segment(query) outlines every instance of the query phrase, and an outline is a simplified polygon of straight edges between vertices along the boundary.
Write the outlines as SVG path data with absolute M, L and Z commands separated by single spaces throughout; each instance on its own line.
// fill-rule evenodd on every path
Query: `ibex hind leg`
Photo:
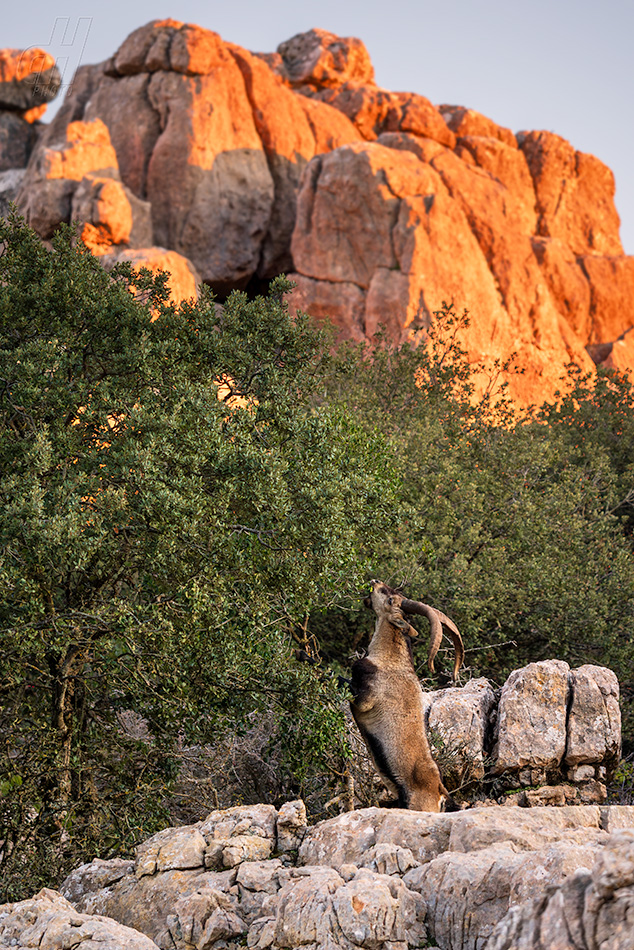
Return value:
M 410 794 L 407 788 L 395 773 L 391 766 L 380 739 L 368 732 L 364 732 L 363 736 L 375 766 L 388 791 L 392 796 L 394 800 L 389 807 L 409 808 Z

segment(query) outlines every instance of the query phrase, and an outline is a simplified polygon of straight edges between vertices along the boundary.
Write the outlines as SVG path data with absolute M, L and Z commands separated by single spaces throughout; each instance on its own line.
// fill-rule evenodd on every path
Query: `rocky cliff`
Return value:
M 472 361 L 506 359 L 514 352 L 525 375 L 511 378 L 512 394 L 523 403 L 553 394 L 565 364 L 571 360 L 588 371 L 598 363 L 623 369 L 634 365 L 634 258 L 622 254 L 611 170 L 550 131 L 513 132 L 465 106 L 433 105 L 422 95 L 388 91 L 377 86 L 363 42 L 314 29 L 282 43 L 275 54 L 253 54 L 200 27 L 164 19 L 135 30 L 108 62 L 80 68 L 60 111 L 41 137 L 29 137 L 25 117 L 18 133 L 0 136 L 0 166 L 8 176 L 31 155 L 17 194 L 18 205 L 44 239 L 63 221 L 79 220 L 85 242 L 108 263 L 123 256 L 172 270 L 176 297 L 188 296 L 200 277 L 222 294 L 235 287 L 259 287 L 271 276 L 287 271 L 297 283 L 292 303 L 317 317 L 330 316 L 344 337 L 371 341 L 382 323 L 394 340 L 406 338 L 416 324 L 427 326 L 444 299 L 470 311 L 472 323 L 463 340 Z

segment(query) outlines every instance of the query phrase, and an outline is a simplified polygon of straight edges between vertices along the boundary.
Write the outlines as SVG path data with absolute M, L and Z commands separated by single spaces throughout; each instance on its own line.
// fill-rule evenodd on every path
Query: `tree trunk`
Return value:
M 86 659 L 85 649 L 75 644 L 69 644 L 61 660 L 58 655 L 49 653 L 47 659 L 52 678 L 51 723 L 57 737 L 57 752 L 53 768 L 51 787 L 51 803 L 55 817 L 55 824 L 59 826 L 63 824 L 68 812 L 68 806 L 72 796 L 73 776 L 71 764 L 75 721 L 75 703 L 76 679 L 82 672 Z

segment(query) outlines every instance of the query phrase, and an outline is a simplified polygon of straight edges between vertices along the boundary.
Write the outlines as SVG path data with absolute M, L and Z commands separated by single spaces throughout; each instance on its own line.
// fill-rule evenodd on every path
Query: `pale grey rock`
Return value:
M 363 866 L 380 874 L 389 875 L 402 875 L 419 863 L 415 858 L 411 850 L 392 843 L 385 842 L 377 845 L 367 851 L 363 856 Z
M 595 780 L 588 780 L 577 788 L 577 797 L 580 803 L 585 804 L 604 804 L 607 800 L 607 789 L 604 784 Z
M 300 848 L 298 861 L 299 865 L 325 865 L 336 867 L 346 864 L 362 864 L 364 855 L 377 845 L 386 843 L 409 849 L 417 863 L 425 863 L 447 848 L 453 820 L 458 814 L 437 814 L 389 808 L 370 808 L 345 813 L 317 824 L 309 828 Z
M 277 812 L 274 805 L 258 804 L 250 806 L 237 806 L 212 812 L 199 826 L 200 833 L 208 839 L 226 839 L 240 835 L 254 835 L 276 841 L 276 830 Z
M 15 947 L 19 950 L 34 948 L 41 950 L 68 950 L 80 946 L 84 950 L 140 950 L 156 950 L 156 944 L 146 936 L 107 917 L 81 914 L 58 892 L 45 888 L 31 899 L 0 906 L 0 947 Z
M 287 866 L 279 858 L 244 862 L 219 874 L 204 868 L 164 867 L 201 859 L 201 838 L 205 843 L 204 855 L 217 844 L 221 857 L 227 847 L 242 847 L 244 840 L 272 844 L 275 825 L 277 813 L 272 807 L 242 807 L 214 812 L 203 824 L 161 832 L 139 849 L 138 865 L 155 871 L 136 878 L 131 862 L 93 862 L 76 870 L 63 885 L 78 912 L 107 915 L 153 939 L 161 950 L 222 950 L 245 942 L 258 950 L 327 950 L 407 950 L 431 937 L 442 950 L 482 950 L 500 921 L 537 895 L 548 894 L 564 882 L 589 873 L 612 831 L 621 827 L 634 836 L 634 806 L 591 806 L 480 808 L 445 815 L 376 808 L 344 814 L 309 828 L 300 849 L 300 867 Z M 616 894 L 622 858 L 614 863 L 604 862 L 601 881 Z M 604 929 L 612 925 L 606 904 Z M 187 857 L 177 857 L 177 841 Z
M 634 805 L 612 805 L 599 808 L 600 814 L 601 827 L 606 831 L 611 834 L 624 829 L 634 828 Z
M 495 703 L 494 692 L 488 680 L 482 678 L 471 681 L 461 688 L 448 688 L 433 694 L 428 720 L 428 728 L 440 735 L 447 751 L 451 753 L 451 779 L 457 786 L 466 780 L 480 780 L 484 775 L 485 742 L 489 717 Z
M 446 852 L 427 865 L 417 868 L 405 875 L 404 884 L 420 894 L 427 909 L 427 925 L 431 938 L 444 948 L 459 948 L 463 950 L 482 950 L 497 923 L 508 911 L 512 874 L 521 867 L 524 855 L 515 851 L 509 843 L 499 843 L 488 848 L 470 853 Z
M 400 879 L 374 873 L 366 869 L 359 870 L 352 880 L 346 881 L 331 868 L 301 868 L 280 891 L 276 902 L 274 923 L 257 928 L 253 936 L 249 935 L 249 946 L 289 948 L 309 945 L 326 948 L 342 947 L 346 948 L 365 947 L 369 950 L 406 950 L 408 945 L 416 946 L 425 939 L 424 906 L 418 895 L 407 889 Z M 259 939 L 254 944 L 255 933 Z
M 583 665 L 571 673 L 572 689 L 572 700 L 569 716 L 565 763 L 571 767 L 586 763 L 598 764 L 607 760 L 609 764 L 615 764 L 620 753 L 621 739 L 621 718 L 619 704 L 619 686 L 617 678 L 611 670 L 593 665 Z
M 562 760 L 566 749 L 566 708 L 568 693 L 569 665 L 563 661 L 550 660 L 531 664 L 512 673 L 502 688 L 498 711 L 498 731 L 493 770 L 495 774 L 521 769 L 527 766 L 548 769 L 557 768 Z
M 532 851 L 565 839 L 581 843 L 594 833 L 602 830 L 604 819 L 600 809 L 595 806 L 564 806 L 560 808 L 538 807 L 530 809 L 515 806 L 501 809 L 493 808 L 469 810 L 447 816 L 453 819 L 449 844 L 444 850 L 467 852 L 482 850 L 498 843 L 510 842 L 515 850 Z
M 249 923 L 263 915 L 263 908 L 269 897 L 275 895 L 285 881 L 280 879 L 279 871 L 284 867 L 279 859 L 274 859 L 265 861 L 245 862 L 239 865 L 236 878 L 236 883 L 239 890 L 239 911 L 242 918 Z
M 526 807 L 547 806 L 562 806 L 566 804 L 567 798 L 565 787 L 561 785 L 551 786 L 546 785 L 539 788 L 528 788 L 522 794 L 521 804 Z
M 301 844 L 307 828 L 307 816 L 304 801 L 298 800 L 284 803 L 280 808 L 277 819 L 277 850 L 282 853 L 297 850 Z
M 200 868 L 204 867 L 205 850 L 206 846 L 205 838 L 196 827 L 192 826 L 178 828 L 169 828 L 155 835 L 138 847 L 135 869 L 135 874 L 137 878 L 167 870 Z
M 572 781 L 579 782 L 594 778 L 596 770 L 594 765 L 579 765 L 568 769 L 568 778 Z
M 173 950 L 173 939 L 170 932 L 179 927 L 202 933 L 206 919 L 217 906 L 239 914 L 238 897 L 231 894 L 236 878 L 235 870 L 218 873 L 201 869 L 174 869 L 138 878 L 131 872 L 110 885 L 99 889 L 92 889 L 87 864 L 80 879 L 71 874 L 62 887 L 65 893 L 72 894 L 74 908 L 85 913 L 106 915 L 149 936 L 159 947 Z
M 236 835 L 226 841 L 223 848 L 222 859 L 224 868 L 233 868 L 245 861 L 262 861 L 270 857 L 274 846 L 271 839 L 253 835 Z
M 517 851 L 512 842 L 503 842 L 466 855 L 448 851 L 429 864 L 408 873 L 403 880 L 406 885 L 420 893 L 427 907 L 427 924 L 432 937 L 443 947 L 456 947 L 462 950 L 483 950 L 490 936 L 511 905 L 561 883 L 569 875 L 592 865 L 607 838 L 603 832 L 595 832 L 591 839 L 582 844 L 564 840 L 537 851 Z
M 634 829 L 613 834 L 599 853 L 590 872 L 580 868 L 556 887 L 547 890 L 534 899 L 515 905 L 496 926 L 486 946 L 486 950 L 632 950 L 634 930 Z
M 98 858 L 77 868 L 66 878 L 60 887 L 60 891 L 65 898 L 76 907 L 81 904 L 83 909 L 88 895 L 108 889 L 127 876 L 134 873 L 135 861 L 117 858 L 108 860 Z

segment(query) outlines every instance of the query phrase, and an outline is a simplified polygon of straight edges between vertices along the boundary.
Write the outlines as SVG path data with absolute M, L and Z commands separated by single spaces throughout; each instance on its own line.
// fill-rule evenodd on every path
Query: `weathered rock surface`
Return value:
M 374 83 L 374 70 L 365 45 L 357 38 L 342 38 L 321 29 L 313 29 L 295 36 L 279 45 L 277 51 L 281 58 L 284 75 L 291 84 L 302 87 L 307 86 L 315 89 L 336 87 L 348 82 Z
M 564 367 L 571 361 L 590 372 L 597 362 L 619 369 L 634 368 L 634 258 L 622 254 L 612 172 L 550 131 L 513 132 L 474 110 L 455 105 L 434 106 L 422 95 L 378 88 L 368 52 L 360 40 L 315 29 L 292 37 L 271 54 L 253 54 L 200 27 L 169 19 L 153 21 L 132 33 L 108 62 L 80 68 L 54 121 L 40 133 L 31 108 L 38 68 L 52 80 L 39 95 L 43 103 L 55 87 L 53 63 L 6 54 L 0 100 L 0 170 L 28 165 L 17 202 L 43 237 L 81 211 L 83 235 L 93 251 L 160 246 L 189 260 L 193 268 L 220 293 L 285 271 L 298 283 L 291 302 L 319 319 L 331 316 L 341 337 L 372 341 L 381 324 L 395 341 L 408 338 L 414 325 L 428 326 L 444 300 L 471 312 L 471 325 L 461 341 L 474 363 L 506 360 L 514 353 L 524 375 L 509 375 L 510 394 L 519 404 L 542 400 L 559 388 Z M 121 186 L 85 184 L 76 202 L 73 196 L 85 176 L 114 178 Z M 109 141 L 88 143 L 85 136 L 99 124 L 108 130 Z
M 451 773 L 452 787 L 460 786 L 464 781 L 476 781 L 484 777 L 486 752 L 490 728 L 490 717 L 495 705 L 494 690 L 485 678 L 469 681 L 464 688 L 450 688 L 429 694 L 430 702 L 428 729 L 440 736 L 449 754 L 449 769 L 445 766 L 444 777 L 446 781 Z
M 153 273 L 167 272 L 168 276 L 168 284 L 172 300 L 178 304 L 185 300 L 197 299 L 201 278 L 190 261 L 176 252 L 157 246 L 129 249 L 109 250 L 102 258 L 103 266 L 108 269 L 117 262 L 130 263 L 135 271 L 144 268 L 148 269 Z
M 9 213 L 11 204 L 15 202 L 24 174 L 24 170 L 17 168 L 0 172 L 0 216 L 3 217 Z
M 61 83 L 61 75 L 51 54 L 34 47 L 24 51 L 16 49 L 0 49 L 0 110 L 13 110 L 23 113 L 28 112 L 50 102 L 58 93 Z
M 15 112 L 6 111 L 0 113 L 0 172 L 15 169 L 25 168 L 41 131 L 39 123 L 31 123 L 22 116 Z
M 566 744 L 566 715 L 569 685 L 569 665 L 563 661 L 553 660 L 534 663 L 512 673 L 502 689 L 498 712 L 498 736 L 494 768 L 496 773 L 524 768 L 528 766 L 547 770 L 557 768 L 564 756 Z
M 538 896 L 513 906 L 494 930 L 486 946 L 486 950 L 596 950 L 627 950 L 631 949 L 634 932 L 634 830 L 618 832 L 608 840 L 591 869 L 580 868 L 557 886 L 551 886 Z
M 72 905 L 56 891 L 45 888 L 31 899 L 16 903 L 0 905 L 0 947 L 37 948 L 44 950 L 66 950 L 81 945 L 82 950 L 120 950 L 125 947 L 131 950 L 155 950 L 156 944 L 146 936 L 107 917 L 78 913 Z
M 104 914 L 151 937 L 160 948 L 223 948 L 235 940 L 261 950 L 298 947 L 382 950 L 406 950 L 432 940 L 443 950 L 484 950 L 488 941 L 527 925 L 530 907 L 544 905 L 554 892 L 585 875 L 601 899 L 588 899 L 583 923 L 588 933 L 595 922 L 602 933 L 619 933 L 620 922 L 627 917 L 628 858 L 623 842 L 633 842 L 634 807 L 484 808 L 443 815 L 377 808 L 346 813 L 305 830 L 296 867 L 287 857 L 253 861 L 246 854 L 232 869 L 213 871 L 208 865 L 217 843 L 224 853 L 240 837 L 279 842 L 290 823 L 303 823 L 302 803 L 287 803 L 278 812 L 271 806 L 239 807 L 213 813 L 197 825 L 163 831 L 139 847 L 136 861 L 95 861 L 72 872 L 61 889 L 80 914 Z M 492 944 L 498 950 L 509 950 L 515 943 Z M 578 944 L 586 950 L 596 944 Z

